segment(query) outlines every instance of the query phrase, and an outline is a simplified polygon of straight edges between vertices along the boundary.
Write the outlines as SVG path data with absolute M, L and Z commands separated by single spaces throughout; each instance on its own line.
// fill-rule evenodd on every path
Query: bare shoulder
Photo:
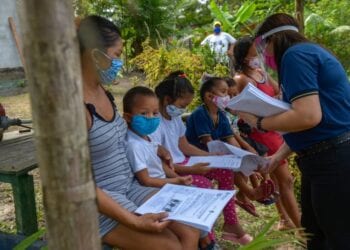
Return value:
M 246 74 L 241 73 L 237 73 L 236 75 L 235 73 L 234 79 L 236 83 L 239 90 L 240 93 L 248 83 L 251 82 L 250 78 L 245 75 Z

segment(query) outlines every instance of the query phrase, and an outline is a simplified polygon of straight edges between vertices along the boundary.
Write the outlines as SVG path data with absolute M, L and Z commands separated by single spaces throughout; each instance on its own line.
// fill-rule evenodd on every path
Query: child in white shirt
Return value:
M 161 187 L 167 183 L 189 185 L 192 183 L 192 178 L 190 175 L 186 176 L 178 176 L 172 168 L 167 164 L 162 162 L 157 154 L 158 144 L 152 141 L 148 135 L 154 132 L 158 127 L 160 122 L 159 111 L 159 105 L 158 100 L 153 91 L 145 87 L 140 86 L 131 89 L 126 93 L 123 99 L 124 117 L 128 124 L 129 129 L 127 136 L 127 157 L 131 164 L 131 166 L 136 177 L 141 184 L 145 186 L 156 187 Z

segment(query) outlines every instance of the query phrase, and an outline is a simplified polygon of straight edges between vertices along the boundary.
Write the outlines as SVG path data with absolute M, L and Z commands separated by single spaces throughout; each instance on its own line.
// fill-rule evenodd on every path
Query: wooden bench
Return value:
M 37 161 L 35 155 L 35 149 L 34 140 L 32 134 L 11 139 L 5 140 L 0 142 L 0 182 L 10 183 L 12 187 L 14 200 L 16 220 L 17 233 L 26 235 L 30 235 L 37 231 L 38 231 L 37 217 L 36 210 L 33 176 L 27 173 L 37 167 Z

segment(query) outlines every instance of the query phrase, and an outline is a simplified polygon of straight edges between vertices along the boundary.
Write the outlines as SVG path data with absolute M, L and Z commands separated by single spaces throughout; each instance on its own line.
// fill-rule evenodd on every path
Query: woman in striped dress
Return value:
M 89 143 L 94 179 L 96 183 L 96 189 L 99 214 L 100 234 L 104 243 L 124 249 L 196 249 L 198 245 L 199 231 L 188 226 L 173 222 L 164 222 L 161 220 L 167 216 L 163 213 L 138 216 L 133 213 L 144 201 L 155 193 L 157 189 L 141 186 L 135 179 L 126 156 L 125 143 L 127 127 L 125 122 L 118 113 L 112 97 L 101 85 L 113 82 L 122 66 L 122 62 L 119 58 L 122 52 L 122 41 L 119 30 L 112 22 L 97 16 L 89 16 L 80 22 L 78 30 L 78 36 L 80 47 L 82 68 L 84 101 L 86 108 Z

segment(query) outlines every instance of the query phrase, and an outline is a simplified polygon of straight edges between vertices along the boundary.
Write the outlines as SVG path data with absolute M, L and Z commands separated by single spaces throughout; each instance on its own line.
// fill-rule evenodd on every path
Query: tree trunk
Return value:
M 82 86 L 80 60 L 78 52 L 77 37 L 73 19 L 72 0 L 23 0 L 22 24 L 24 51 L 26 62 L 32 106 L 39 166 L 44 198 L 44 202 L 48 236 L 48 246 L 50 250 L 55 249 L 101 249 L 98 233 L 98 226 L 95 189 L 92 177 L 87 144 L 87 128 L 82 96 Z
M 298 20 L 300 27 L 299 33 L 304 33 L 304 5 L 303 0 L 295 0 L 295 11 L 296 19 Z

